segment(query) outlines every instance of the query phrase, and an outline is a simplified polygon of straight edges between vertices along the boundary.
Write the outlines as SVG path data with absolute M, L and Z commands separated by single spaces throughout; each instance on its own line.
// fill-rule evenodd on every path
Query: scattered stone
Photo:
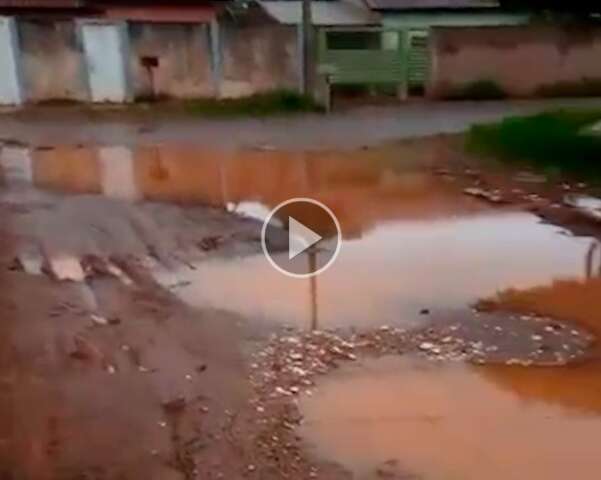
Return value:
M 109 324 L 109 320 L 102 316 L 98 314 L 93 313 L 89 316 L 94 324 L 102 326 L 105 326 Z
M 497 204 L 506 202 L 498 190 L 490 191 L 475 187 L 470 187 L 463 190 L 463 193 L 467 195 L 472 196 L 483 199 L 489 202 Z

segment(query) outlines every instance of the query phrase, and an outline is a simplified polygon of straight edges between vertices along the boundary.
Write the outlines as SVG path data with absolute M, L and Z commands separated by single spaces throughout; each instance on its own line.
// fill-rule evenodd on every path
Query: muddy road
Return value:
M 77 144 L 127 145 L 170 143 L 181 143 L 203 146 L 209 145 L 225 149 L 276 148 L 299 151 L 322 149 L 354 149 L 366 146 L 376 146 L 385 142 L 444 133 L 448 134 L 464 132 L 472 123 L 495 121 L 509 115 L 518 115 L 559 108 L 590 108 L 601 105 L 601 99 L 590 98 L 578 99 L 560 99 L 462 102 L 417 102 L 398 106 L 371 106 L 336 110 L 330 115 L 315 114 L 266 118 L 246 118 L 206 119 L 181 111 L 174 107 L 160 108 L 98 107 L 90 109 L 79 106 L 50 106 L 46 108 L 39 106 L 18 111 L 0 110 L 0 139 L 40 145 Z
M 5 478 L 24 479 L 336 479 L 559 479 L 571 472 L 584 480 L 597 478 L 601 455 L 596 439 L 601 435 L 601 360 L 596 339 L 601 332 L 599 229 L 590 186 L 547 179 L 531 172 L 516 172 L 466 156 L 457 137 L 440 136 L 354 150 L 330 149 L 227 148 L 174 141 L 133 145 L 6 142 L 0 152 L 0 315 L 2 321 L 0 377 L 1 473 Z M 342 226 L 343 246 L 335 265 L 312 281 L 289 278 L 271 268 L 260 250 L 261 221 L 280 201 L 299 196 L 315 198 L 332 208 Z

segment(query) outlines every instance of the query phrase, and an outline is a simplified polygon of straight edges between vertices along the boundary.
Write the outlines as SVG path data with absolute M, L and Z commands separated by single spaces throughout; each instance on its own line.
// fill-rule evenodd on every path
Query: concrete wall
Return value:
M 296 26 L 284 26 L 275 24 L 256 26 L 241 26 L 226 24 L 221 27 L 222 58 L 222 78 L 220 88 L 220 97 L 238 97 L 279 88 L 297 89 L 300 82 L 299 44 Z
M 209 26 L 205 24 L 176 24 L 131 22 L 129 26 L 130 52 L 130 69 L 133 91 L 136 98 L 168 97 L 181 98 L 189 98 L 213 96 L 215 91 L 211 65 L 211 53 L 209 37 Z M 147 63 L 156 61 L 157 65 L 153 67 Z M 146 60 L 147 66 L 142 65 Z
M 18 33 L 20 53 L 20 63 L 22 75 L 22 85 L 26 101 L 63 100 L 73 100 L 84 101 L 88 99 L 88 92 L 85 62 L 80 43 L 77 37 L 75 21 L 67 20 L 44 20 L 36 21 L 19 19 L 18 24 Z
M 103 52 L 103 48 L 114 49 L 106 42 L 94 49 L 85 26 L 103 22 L 98 20 L 48 19 L 37 20 L 19 18 L 7 19 L 0 26 L 0 103 L 20 103 L 21 97 L 28 102 L 67 100 L 82 101 L 101 101 L 104 97 L 95 94 L 94 81 L 99 75 L 112 76 L 101 80 L 100 85 L 108 85 L 111 79 L 123 76 L 127 92 L 124 98 L 165 98 L 238 97 L 276 89 L 299 89 L 301 75 L 298 30 L 296 26 L 285 26 L 272 22 L 231 23 L 225 20 L 221 24 L 128 22 L 123 38 L 126 65 L 114 67 L 118 62 L 109 63 L 109 51 Z
M 530 27 L 446 28 L 434 29 L 432 37 L 432 59 L 430 84 L 428 88 L 429 96 L 442 97 L 451 95 L 472 82 L 483 80 L 492 80 L 510 96 L 533 96 L 556 91 L 558 95 L 570 93 L 570 89 L 576 94 L 580 94 L 578 85 L 601 85 L 601 30 L 581 26 L 573 29 L 564 29 L 557 27 Z

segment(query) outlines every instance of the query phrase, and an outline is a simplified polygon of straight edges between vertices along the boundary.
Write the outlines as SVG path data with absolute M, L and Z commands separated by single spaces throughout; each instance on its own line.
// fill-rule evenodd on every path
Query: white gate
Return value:
M 14 18 L 6 17 L 0 17 L 0 104 L 16 105 L 21 104 L 23 100 L 19 77 L 18 50 L 18 45 L 15 22 Z
M 119 103 L 128 101 L 130 98 L 128 76 L 128 67 L 127 56 L 128 52 L 126 24 L 91 20 L 87 20 L 81 23 L 81 32 L 86 60 L 90 93 L 93 102 L 108 102 Z

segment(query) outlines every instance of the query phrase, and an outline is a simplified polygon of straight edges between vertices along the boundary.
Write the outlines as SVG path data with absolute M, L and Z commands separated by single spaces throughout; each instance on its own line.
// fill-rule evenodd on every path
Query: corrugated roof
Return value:
M 338 26 L 371 25 L 379 24 L 380 20 L 379 16 L 373 12 L 356 4 L 344 1 L 312 1 L 312 24 L 319 26 Z M 267 14 L 280 23 L 289 25 L 300 24 L 302 21 L 302 1 L 264 1 L 259 3 L 263 8 Z
M 164 23 L 204 23 L 209 22 L 215 18 L 217 13 L 217 9 L 210 5 L 194 7 L 179 6 L 169 7 L 164 6 L 152 7 L 112 7 L 105 10 L 104 16 L 108 18 L 136 21 Z
M 416 10 L 439 9 L 467 9 L 490 8 L 498 8 L 500 5 L 498 0 L 366 0 L 367 5 L 374 10 Z

